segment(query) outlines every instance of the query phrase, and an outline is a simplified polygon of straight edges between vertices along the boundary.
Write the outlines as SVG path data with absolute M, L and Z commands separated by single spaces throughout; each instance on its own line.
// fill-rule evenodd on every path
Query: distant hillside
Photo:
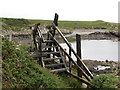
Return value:
M 9 30 L 18 31 L 22 30 L 29 29 L 30 22 L 26 19 L 21 19 L 7 18 L 2 18 L 1 22 L 2 20 L 2 30 Z
M 105 22 L 101 20 L 96 20 L 98 21 L 61 21 L 57 22 L 59 23 L 59 28 L 71 30 L 78 29 L 104 29 L 113 30 L 117 30 L 118 28 L 117 26 L 119 25 L 116 23 Z M 22 19 L 6 18 L 2 18 L 2 30 L 12 30 L 14 31 L 27 30 L 29 29 L 29 25 L 30 26 L 37 23 L 41 23 L 42 28 L 48 25 L 51 25 L 52 21 L 50 20 L 36 20 L 26 19 Z

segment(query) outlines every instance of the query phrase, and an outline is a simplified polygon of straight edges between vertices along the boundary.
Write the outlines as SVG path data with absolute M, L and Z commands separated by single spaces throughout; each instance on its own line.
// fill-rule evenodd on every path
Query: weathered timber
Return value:
M 58 27 L 54 24 L 53 24 L 56 29 L 64 41 L 65 41 L 69 48 L 71 48 L 71 50 L 73 53 L 83 66 L 84 69 L 91 78 L 92 79 L 93 79 L 93 75 L 92 74 L 83 62 L 74 50 L 71 46 L 68 41 L 65 37 L 61 32 Z
M 72 65 L 71 60 L 69 58 L 69 70 L 71 73 Z M 71 57 L 71 48 L 69 48 L 69 54 Z M 71 44 L 70 43 L 70 45 L 71 45 Z
M 87 75 L 83 70 L 71 57 L 61 46 L 57 40 L 50 34 L 52 33 L 49 33 L 50 36 L 53 40 L 54 38 L 54 40 L 56 43 L 60 48 L 66 55 L 73 63 L 73 64 L 79 68 L 80 69 L 87 80 L 90 81 L 89 77 Z
M 59 59 L 63 59 L 60 57 L 56 57 L 58 58 L 51 58 L 43 59 L 43 61 L 51 61 Z
M 54 42 L 53 40 L 44 40 L 43 43 L 47 43 Z
M 39 48 L 40 56 L 39 54 L 40 58 L 39 56 L 39 62 L 42 67 L 45 67 L 42 57 L 42 38 L 40 38 L 38 42 L 39 44 Z
M 81 60 L 81 36 L 77 34 L 76 35 L 76 41 L 77 53 Z M 78 76 L 82 78 L 82 73 L 78 68 L 77 71 Z M 81 68 L 82 66 L 82 64 L 81 64 L 79 59 L 77 59 L 77 63 Z
M 52 72 L 56 72 L 54 73 L 61 72 L 65 71 L 63 72 L 67 71 L 66 68 L 62 68 L 60 69 L 56 69 L 49 71 Z
M 37 50 L 37 44 L 36 39 L 37 29 L 40 24 L 39 22 L 39 24 L 35 24 L 34 30 L 32 32 L 34 45 L 35 45 L 35 49 Z
M 57 54 L 61 52 L 43 52 L 42 55 L 47 54 Z
M 42 48 L 53 48 L 58 46 L 42 46 Z
M 58 67 L 64 65 L 64 63 L 58 63 L 60 64 L 55 64 L 45 65 L 45 67 Z
M 58 26 L 58 17 L 59 17 L 57 13 L 55 13 L 55 15 L 53 23 L 57 26 Z M 53 26 L 53 38 L 55 35 L 55 30 L 56 30 Z

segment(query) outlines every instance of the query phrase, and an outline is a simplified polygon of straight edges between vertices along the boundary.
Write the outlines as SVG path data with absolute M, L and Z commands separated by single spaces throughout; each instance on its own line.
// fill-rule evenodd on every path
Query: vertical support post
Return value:
M 38 43 L 39 41 L 39 53 L 40 51 L 39 63 L 42 67 L 44 67 L 42 59 L 42 38 L 39 38 Z
M 64 52 L 62 53 L 64 57 L 65 63 L 67 63 L 66 58 L 66 54 Z M 65 51 L 67 50 L 65 49 L 64 49 Z
M 58 20 L 59 16 L 56 12 L 55 15 L 53 23 L 57 26 L 58 26 Z M 53 38 L 55 35 L 55 30 L 56 30 L 53 25 Z M 59 47 L 56 47 L 56 51 L 59 51 L 58 48 Z M 55 46 L 55 43 L 54 44 Z
M 55 15 L 53 23 L 57 26 L 58 26 L 58 17 L 59 17 L 57 13 L 55 13 Z M 55 28 L 53 26 L 53 38 L 55 34 Z
M 72 69 L 71 63 L 72 63 L 70 59 L 69 60 L 69 72 L 71 72 L 71 67 Z M 69 54 L 71 57 L 71 48 L 69 46 Z M 71 45 L 71 44 L 70 43 L 70 45 Z
M 81 60 L 81 36 L 78 34 L 76 34 L 76 41 L 77 53 Z M 79 77 L 82 77 L 82 73 L 78 68 L 77 73 Z M 81 67 L 82 66 L 78 58 L 77 60 L 77 64 Z

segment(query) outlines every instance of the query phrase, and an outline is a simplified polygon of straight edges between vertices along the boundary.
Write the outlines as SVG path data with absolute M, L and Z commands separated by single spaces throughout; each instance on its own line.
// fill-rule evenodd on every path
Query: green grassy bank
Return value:
M 71 77 L 70 77 L 63 73 L 64 74 L 57 74 L 49 73 L 49 71 L 47 69 L 43 68 L 39 65 L 37 61 L 35 61 L 31 56 L 30 58 L 29 53 L 30 47 L 25 45 L 20 46 L 16 46 L 15 42 L 10 42 L 6 39 L 3 38 L 1 43 L 2 47 L 2 73 L 3 71 L 2 78 L 2 88 L 79 88 L 81 87 L 78 81 L 75 79 Z
M 59 23 L 59 28 L 71 30 L 80 29 L 103 29 L 114 30 L 118 30 L 118 26 L 117 28 L 118 24 L 117 23 L 113 23 L 107 22 L 100 20 L 96 20 L 98 21 L 61 21 L 57 22 Z M 42 28 L 46 26 L 47 25 L 51 25 L 52 21 L 50 20 L 37 20 L 27 19 L 23 19 L 7 18 L 1 18 L 2 25 L 2 29 L 5 30 L 9 30 L 18 31 L 23 30 L 27 29 L 25 30 L 29 29 L 29 25 L 30 26 L 37 23 L 41 23 Z

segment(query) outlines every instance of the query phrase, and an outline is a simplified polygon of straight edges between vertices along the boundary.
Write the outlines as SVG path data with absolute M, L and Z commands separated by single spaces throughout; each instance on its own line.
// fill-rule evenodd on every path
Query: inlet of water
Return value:
M 114 42 L 111 40 L 81 40 L 81 43 L 82 47 L 81 45 L 82 49 L 82 59 L 85 60 L 93 60 L 106 61 L 104 60 L 113 61 L 118 61 L 118 47 L 119 43 L 118 45 L 119 42 Z M 68 53 L 69 50 L 66 44 L 65 43 L 61 43 L 62 47 L 66 49 Z M 76 42 L 71 42 L 71 44 L 75 51 L 76 51 Z M 74 59 L 75 61 L 76 59 L 74 55 L 73 54 L 72 56 Z

